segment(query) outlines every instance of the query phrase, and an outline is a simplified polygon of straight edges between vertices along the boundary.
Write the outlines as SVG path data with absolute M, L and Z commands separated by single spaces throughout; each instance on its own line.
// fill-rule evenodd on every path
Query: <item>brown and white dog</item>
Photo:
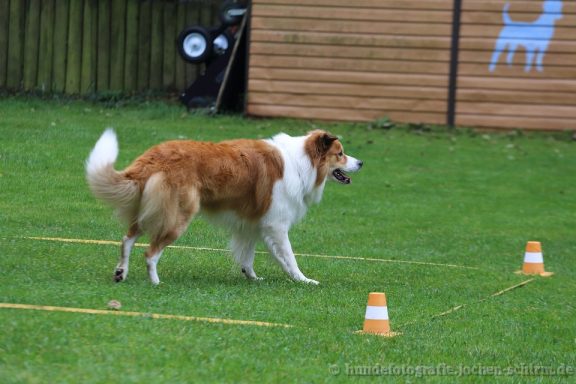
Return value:
M 150 245 L 145 253 L 149 275 L 153 284 L 158 284 L 157 264 L 165 247 L 180 237 L 196 214 L 200 213 L 211 221 L 224 225 L 232 234 L 231 245 L 233 256 L 248 279 L 258 279 L 253 267 L 256 241 L 262 240 L 274 258 L 292 279 L 315 284 L 319 282 L 307 278 L 299 269 L 288 237 L 289 228 L 303 218 L 309 206 L 321 200 L 326 181 L 330 179 L 348 185 L 351 179 L 344 173 L 359 171 L 363 162 L 344 154 L 342 144 L 335 136 L 323 131 L 314 131 L 305 136 L 295 137 L 279 134 L 268 140 L 231 140 L 218 143 L 190 141 L 170 141 L 152 147 L 122 171 L 114 170 L 114 164 L 118 155 L 118 143 L 114 130 L 108 129 L 102 135 L 91 152 L 86 164 L 87 181 L 94 195 L 114 207 L 120 218 L 130 227 L 122 242 L 121 255 L 114 277 L 117 282 L 127 278 L 130 252 L 138 237 L 145 233 L 150 237 Z

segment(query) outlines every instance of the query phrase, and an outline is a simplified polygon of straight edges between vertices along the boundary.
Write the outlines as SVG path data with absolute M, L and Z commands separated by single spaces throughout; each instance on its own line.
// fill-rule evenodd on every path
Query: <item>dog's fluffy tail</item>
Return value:
M 133 224 L 136 220 L 137 209 L 140 197 L 140 191 L 136 182 L 132 180 L 127 179 L 122 172 L 119 172 L 114 169 L 114 164 L 117 158 L 119 150 L 116 135 L 113 129 L 109 128 L 102 135 L 91 152 L 85 164 L 87 182 L 93 194 L 99 199 L 109 204 L 115 208 L 120 219 L 129 225 Z
M 513 24 L 513 20 L 510 18 L 509 13 L 510 4 L 508 1 L 504 6 L 502 15 L 504 24 L 507 25 Z

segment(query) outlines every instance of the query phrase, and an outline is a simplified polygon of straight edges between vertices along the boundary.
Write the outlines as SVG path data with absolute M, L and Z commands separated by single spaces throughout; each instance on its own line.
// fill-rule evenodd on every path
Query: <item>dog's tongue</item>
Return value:
M 335 169 L 337 170 L 333 171 L 333 175 L 336 179 L 338 181 L 341 183 L 346 184 L 350 184 L 351 180 L 350 177 L 349 177 L 343 173 L 340 169 Z

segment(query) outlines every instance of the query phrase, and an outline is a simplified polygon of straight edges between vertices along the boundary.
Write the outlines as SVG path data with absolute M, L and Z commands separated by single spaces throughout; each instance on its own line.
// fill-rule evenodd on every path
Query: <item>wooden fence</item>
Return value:
M 576 2 L 554 0 L 252 0 L 247 112 L 253 115 L 339 120 L 368 121 L 386 117 L 404 122 L 450 124 L 499 128 L 556 129 L 576 129 Z M 530 69 L 526 64 L 536 47 Z M 539 49 L 547 45 L 548 50 L 539 56 Z M 503 51 L 494 63 L 495 54 L 501 47 Z M 509 53 L 517 44 L 515 56 Z M 542 57 L 543 65 L 537 64 Z
M 185 63 L 178 55 L 175 40 L 182 29 L 191 25 L 215 26 L 218 22 L 219 1 L 200 0 L 0 0 L 0 89 L 35 91 L 51 93 L 84 94 L 99 92 L 175 91 L 182 90 L 198 75 L 199 67 Z
M 250 21 L 249 62 L 246 110 L 251 115 L 365 121 L 387 117 L 397 121 L 502 128 L 553 129 L 576 129 L 576 1 L 563 0 L 253 0 Z M 0 89 L 80 94 L 103 92 L 180 91 L 195 79 L 202 68 L 185 63 L 177 54 L 175 38 L 184 27 L 191 25 L 216 26 L 220 0 L 0 0 Z

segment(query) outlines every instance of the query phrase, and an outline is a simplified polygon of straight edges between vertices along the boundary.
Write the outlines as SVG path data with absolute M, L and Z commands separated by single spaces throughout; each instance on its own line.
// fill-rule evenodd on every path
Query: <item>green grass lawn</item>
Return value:
M 516 369 L 496 378 L 502 382 L 566 382 L 574 379 L 576 367 L 576 269 L 576 144 L 564 134 L 477 133 L 436 128 L 429 131 L 404 127 L 381 129 L 379 125 L 314 123 L 288 120 L 252 120 L 234 116 L 210 117 L 186 113 L 180 106 L 158 103 L 111 107 L 81 102 L 9 98 L 0 99 L 0 302 L 106 310 L 108 300 L 120 300 L 125 311 L 285 323 L 292 328 L 221 324 L 205 322 L 9 309 L 0 309 L 0 383 L 220 382 L 316 382 L 357 380 L 362 373 L 382 374 L 387 381 L 408 382 L 425 375 L 425 382 L 447 382 L 446 374 L 464 373 L 463 382 L 494 381 L 494 370 Z M 351 257 L 345 258 L 297 257 L 304 275 L 320 281 L 319 287 L 294 283 L 265 255 L 258 255 L 254 266 L 264 282 L 248 282 L 223 249 L 227 247 L 226 233 L 197 220 L 175 245 L 207 249 L 172 248 L 166 251 L 159 265 L 160 287 L 150 285 L 140 247 L 135 249 L 128 281 L 117 285 L 111 280 L 119 251 L 118 246 L 38 240 L 29 237 L 120 240 L 124 231 L 108 209 L 91 196 L 84 180 L 83 162 L 102 131 L 109 126 L 116 128 L 120 143 L 119 169 L 152 145 L 170 139 L 219 140 L 233 138 L 266 138 L 280 131 L 300 135 L 319 126 L 341 136 L 348 153 L 366 162 L 350 186 L 327 184 L 322 204 L 311 209 L 304 221 L 290 231 L 295 253 Z M 392 329 L 403 334 L 392 339 L 354 334 L 362 325 L 367 297 L 370 291 L 386 292 Z M 530 279 L 513 273 L 522 266 L 524 247 L 527 240 L 542 241 L 547 270 L 557 273 L 551 278 L 538 277 L 522 287 L 491 298 L 492 294 Z M 537 369 L 574 373 L 568 376 L 545 376 Z M 459 310 L 438 316 L 462 304 Z

